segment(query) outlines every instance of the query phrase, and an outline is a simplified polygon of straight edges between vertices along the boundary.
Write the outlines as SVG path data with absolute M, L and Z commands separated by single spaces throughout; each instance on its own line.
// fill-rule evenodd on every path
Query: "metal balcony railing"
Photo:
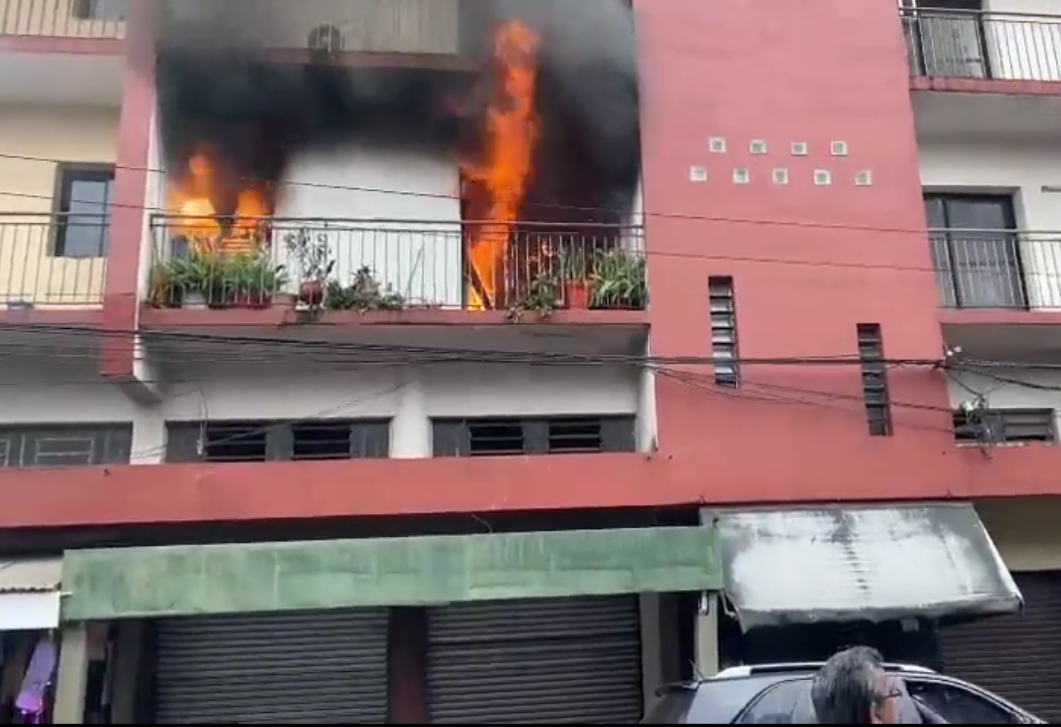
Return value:
M 88 307 L 101 304 L 107 261 L 105 257 L 109 239 L 109 218 L 100 216 L 59 216 L 48 214 L 0 213 L 0 303 L 10 307 Z
M 916 76 L 1004 80 L 1061 81 L 1061 16 L 927 8 L 901 8 L 911 74 Z
M 125 21 L 131 0 L 0 0 L 0 36 L 39 37 L 81 39 L 119 39 L 124 37 Z
M 480 223 L 322 219 L 279 219 L 242 220 L 222 231 L 214 220 L 156 216 L 152 221 L 153 238 L 150 304 L 162 307 L 259 307 L 290 304 L 339 310 L 395 310 L 421 308 L 540 311 L 557 307 L 642 309 L 647 302 L 642 231 L 638 226 L 527 224 L 502 226 Z
M 1012 308 L 1023 309 L 1029 307 L 1029 290 L 1024 264 L 1024 249 L 1037 244 L 1034 234 L 1021 232 L 970 230 L 931 230 L 930 235 L 931 252 L 938 286 L 941 294 L 941 306 L 953 308 Z M 1061 255 L 1055 260 L 1061 264 Z M 1061 236 L 1056 242 L 1061 245 Z

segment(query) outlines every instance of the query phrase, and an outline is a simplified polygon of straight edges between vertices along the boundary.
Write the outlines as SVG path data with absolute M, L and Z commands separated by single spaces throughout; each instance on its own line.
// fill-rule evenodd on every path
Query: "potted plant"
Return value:
M 647 287 L 644 257 L 633 254 L 621 248 L 609 250 L 597 252 L 594 265 L 591 307 L 597 309 L 610 309 L 643 310 L 647 303 Z
M 191 252 L 168 262 L 170 282 L 173 288 L 175 304 L 183 308 L 206 308 L 212 301 L 210 296 L 216 287 L 216 282 L 220 273 L 220 265 L 216 257 L 206 252 Z
M 265 254 L 243 254 L 224 259 L 223 264 L 225 287 L 230 293 L 232 305 L 249 308 L 265 308 L 272 304 L 274 296 L 281 287 L 286 284 L 286 274 L 283 266 L 274 266 Z
M 330 259 L 329 240 L 325 232 L 314 235 L 307 229 L 301 229 L 285 236 L 285 240 L 288 251 L 299 262 L 300 279 L 298 295 L 299 302 L 313 308 L 320 307 L 325 299 L 326 282 L 334 267 L 334 260 Z
M 325 299 L 326 305 L 330 310 L 356 310 L 361 312 L 385 310 L 402 310 L 405 306 L 404 297 L 389 284 L 382 286 L 369 266 L 362 266 L 355 274 L 351 285 L 345 286 L 333 280 L 328 283 Z
M 531 280 L 524 293 L 508 310 L 506 315 L 510 321 L 517 322 L 528 312 L 536 313 L 540 318 L 548 318 L 559 305 L 560 287 L 555 276 L 546 272 L 541 272 Z
M 568 308 L 583 310 L 589 308 L 592 293 L 593 281 L 589 276 L 589 266 L 585 249 L 568 248 L 561 251 L 560 255 L 561 275 L 563 282 L 563 300 Z

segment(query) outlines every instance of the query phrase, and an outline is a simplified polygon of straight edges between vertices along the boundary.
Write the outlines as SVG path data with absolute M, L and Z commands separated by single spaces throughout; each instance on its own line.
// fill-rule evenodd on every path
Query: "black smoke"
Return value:
M 618 221 L 631 207 L 640 168 L 639 100 L 632 14 L 625 0 L 465 0 L 461 1 L 463 60 L 445 69 L 348 66 L 326 51 L 293 53 L 288 58 L 267 50 L 262 40 L 283 31 L 286 10 L 295 5 L 309 16 L 319 5 L 313 0 L 166 0 L 160 4 L 156 30 L 158 45 L 155 73 L 160 115 L 160 131 L 168 169 L 180 171 L 195 152 L 204 150 L 220 167 L 218 212 L 227 212 L 243 179 L 253 179 L 267 186 L 280 181 L 294 154 L 366 139 L 375 144 L 440 144 L 452 147 L 463 159 L 474 156 L 481 147 L 481 129 L 490 75 L 491 28 L 497 20 L 517 18 L 535 28 L 541 39 L 536 107 L 541 119 L 534 176 L 524 209 L 527 218 L 554 221 Z

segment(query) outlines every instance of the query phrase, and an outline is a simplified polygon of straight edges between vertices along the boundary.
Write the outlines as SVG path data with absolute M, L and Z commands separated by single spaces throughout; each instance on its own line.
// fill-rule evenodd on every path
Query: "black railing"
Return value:
M 644 308 L 646 295 L 642 229 L 636 226 L 519 224 L 499 226 L 485 223 L 273 218 L 239 222 L 222 230 L 214 220 L 159 216 L 153 219 L 151 303 L 162 306 L 270 306 L 293 297 L 297 303 L 344 309 L 462 308 L 491 310 L 542 309 L 558 305 L 579 307 Z
M 924 8 L 902 8 L 901 12 L 911 74 L 917 76 L 976 79 L 1061 81 L 1061 16 Z
M 932 230 L 930 234 L 931 251 L 943 308 L 1028 308 L 1029 293 L 1024 266 L 1024 252 L 1022 247 L 1034 245 L 1061 263 L 1061 258 L 1041 243 L 1061 244 L 1061 237 L 1052 240 L 1027 233 L 977 230 Z
M 97 305 L 102 302 L 109 234 L 109 218 L 102 216 L 60 216 L 49 214 L 0 213 L 0 302 L 8 306 L 31 306 L 76 307 Z

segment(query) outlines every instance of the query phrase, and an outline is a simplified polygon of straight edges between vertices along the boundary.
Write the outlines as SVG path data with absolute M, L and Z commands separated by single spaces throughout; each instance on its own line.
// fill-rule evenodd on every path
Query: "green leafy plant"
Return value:
M 288 282 L 284 266 L 274 266 L 266 255 L 249 255 L 223 256 L 207 252 L 193 252 L 156 265 L 152 272 L 150 297 L 154 304 L 162 306 L 178 306 L 191 299 L 200 298 L 211 307 L 224 307 L 239 305 L 255 307 L 269 305 L 273 296 Z
M 406 303 L 404 297 L 389 284 L 382 286 L 369 266 L 362 266 L 355 274 L 351 284 L 345 286 L 335 280 L 329 281 L 324 300 L 325 307 L 331 310 L 355 310 L 361 312 L 402 310 Z
M 591 301 L 591 308 L 608 309 L 642 310 L 646 307 L 648 296 L 644 256 L 633 254 L 621 248 L 609 250 L 598 251 L 595 257 L 592 276 L 593 286 Z
M 554 275 L 545 272 L 541 272 L 531 280 L 524 292 L 508 310 L 506 316 L 510 321 L 517 322 L 526 314 L 533 313 L 542 318 L 548 318 L 559 305 L 560 293 L 558 281 Z

